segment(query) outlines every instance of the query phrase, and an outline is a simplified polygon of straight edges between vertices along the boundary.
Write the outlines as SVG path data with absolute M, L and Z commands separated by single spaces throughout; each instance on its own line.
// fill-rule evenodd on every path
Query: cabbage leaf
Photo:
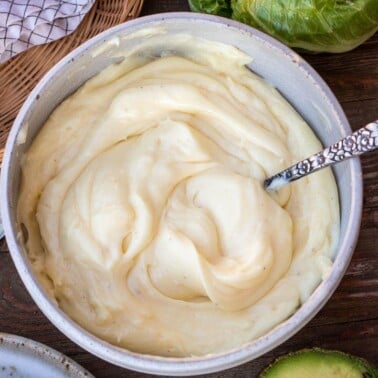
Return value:
M 232 0 L 189 0 L 189 5 L 192 11 L 212 14 L 230 18 L 232 16 L 231 1 Z
M 310 51 L 321 52 L 333 52 L 337 53 L 351 50 L 365 41 L 378 30 L 378 0 L 228 0 L 190 0 L 191 10 L 231 17 L 237 20 L 257 28 L 264 32 L 269 34 L 290 46 Z

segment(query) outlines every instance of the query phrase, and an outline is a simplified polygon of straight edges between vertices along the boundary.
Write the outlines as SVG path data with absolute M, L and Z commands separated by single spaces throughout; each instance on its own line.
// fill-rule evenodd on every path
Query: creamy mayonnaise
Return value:
M 34 269 L 50 294 L 67 314 L 91 332 L 108 341 L 135 351 L 166 356 L 193 356 L 229 350 L 264 334 L 291 315 L 309 296 L 329 271 L 338 237 L 339 217 L 337 189 L 331 171 L 327 169 L 302 179 L 272 194 L 265 192 L 261 184 L 265 178 L 321 149 L 321 145 L 309 127 L 277 91 L 245 67 L 250 58 L 234 47 L 182 35 L 149 39 L 128 53 L 122 63 L 110 67 L 91 79 L 54 111 L 34 141 L 23 160 L 21 190 L 18 205 L 18 220 L 25 225 L 28 236 L 26 247 Z

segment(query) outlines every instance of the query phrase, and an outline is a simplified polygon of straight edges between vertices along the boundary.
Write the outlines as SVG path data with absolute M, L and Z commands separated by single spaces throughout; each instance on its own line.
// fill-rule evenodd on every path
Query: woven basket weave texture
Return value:
M 16 56 L 0 66 L 0 162 L 2 161 L 4 148 L 9 131 L 20 108 L 28 95 L 42 77 L 50 68 L 71 51 L 88 39 L 111 27 L 130 19 L 136 18 L 140 13 L 143 4 L 143 0 L 97 0 L 80 25 L 73 33 L 59 40 L 43 45 L 36 46 Z

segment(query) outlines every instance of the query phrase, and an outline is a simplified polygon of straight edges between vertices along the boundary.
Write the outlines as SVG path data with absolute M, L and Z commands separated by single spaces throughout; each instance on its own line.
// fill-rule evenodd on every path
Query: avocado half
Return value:
M 378 378 L 378 370 L 369 364 L 366 360 L 337 351 L 329 351 L 315 348 L 301 350 L 284 356 L 277 359 L 260 374 L 260 378 Z

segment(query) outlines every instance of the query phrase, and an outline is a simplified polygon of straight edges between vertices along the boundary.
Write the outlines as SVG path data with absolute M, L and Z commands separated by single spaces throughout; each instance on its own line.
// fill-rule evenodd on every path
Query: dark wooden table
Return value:
M 282 354 L 302 348 L 315 346 L 345 351 L 366 358 L 378 367 L 378 150 L 362 158 L 364 177 L 364 204 L 362 224 L 358 244 L 349 268 L 339 287 L 328 303 L 308 325 L 288 341 L 259 359 L 224 372 L 208 375 L 208 377 L 256 377 L 259 371 L 276 357 Z M 0 331 L 17 334 L 47 344 L 74 359 L 97 377 L 146 377 L 147 375 L 129 371 L 109 364 L 93 356 L 77 346 L 60 333 L 44 316 L 33 302 L 19 278 L 7 249 L 6 244 L 3 240 L 0 244 Z M 378 32 L 374 37 L 354 51 L 339 55 L 304 55 L 305 59 L 316 69 L 329 85 L 341 103 L 354 130 L 378 117 Z M 188 10 L 186 0 L 147 0 L 143 10 L 143 15 L 167 11 L 177 11 Z

